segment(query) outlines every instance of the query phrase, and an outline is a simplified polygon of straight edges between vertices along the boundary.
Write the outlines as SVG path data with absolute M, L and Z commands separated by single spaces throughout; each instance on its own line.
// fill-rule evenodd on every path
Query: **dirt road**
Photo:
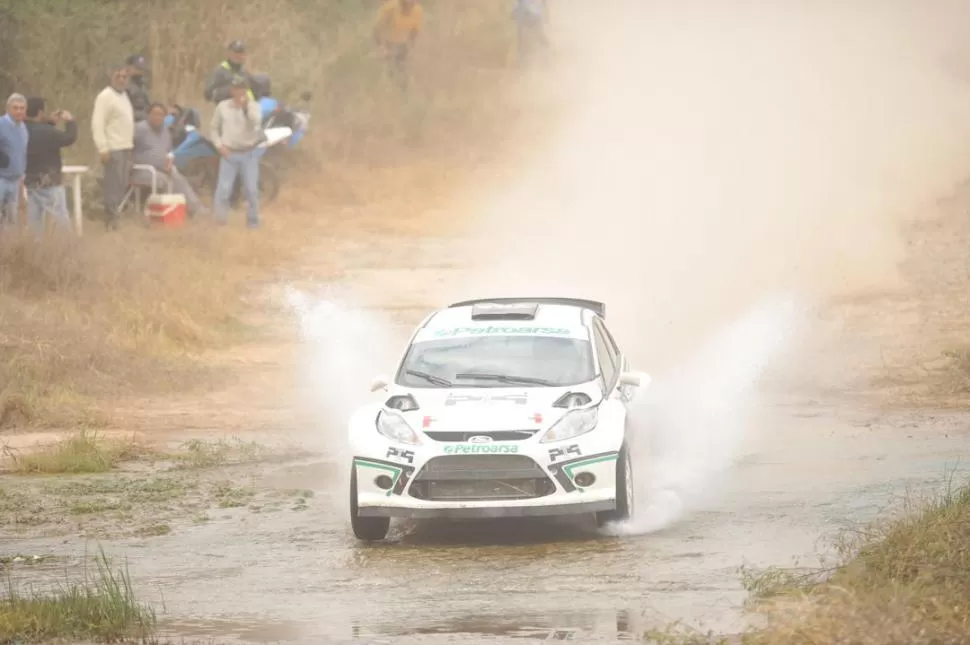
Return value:
M 2 477 L 2 550 L 47 557 L 12 567 L 15 580 L 58 579 L 77 568 L 98 541 L 112 557 L 127 557 L 139 596 L 157 604 L 165 635 L 222 642 L 489 642 L 568 639 L 599 643 L 634 639 L 678 620 L 698 630 L 731 633 L 745 626 L 740 566 L 812 564 L 838 529 L 872 518 L 906 492 L 937 492 L 970 448 L 970 416 L 928 409 L 921 385 L 936 380 L 940 353 L 966 337 L 969 230 L 965 194 L 898 240 L 898 221 L 963 170 L 967 95 L 935 67 L 962 7 L 950 2 L 951 15 L 901 2 L 877 13 L 848 3 L 767 3 L 705 9 L 672 4 L 648 20 L 633 20 L 645 4 L 631 1 L 596 15 L 616 27 L 595 30 L 583 19 L 573 26 L 583 41 L 607 43 L 588 57 L 578 48 L 582 77 L 569 76 L 569 97 L 593 96 L 549 154 L 522 171 L 523 184 L 465 200 L 488 225 L 459 241 L 418 235 L 379 240 L 366 232 L 311 249 L 304 280 L 270 285 L 255 295 L 263 317 L 263 343 L 220 358 L 238 378 L 226 391 L 163 401 L 118 401 L 116 415 L 191 457 L 179 464 L 137 462 L 123 473 L 74 479 Z M 537 290 L 594 294 L 608 302 L 609 320 L 665 393 L 677 423 L 660 428 L 669 454 L 637 458 L 647 504 L 618 535 L 601 534 L 581 523 L 399 524 L 386 545 L 357 545 L 348 529 L 343 421 L 377 372 L 389 370 L 411 325 L 464 288 L 483 296 L 483 270 Z M 786 360 L 775 365 L 767 339 L 784 329 L 781 318 L 759 314 L 763 296 L 791 283 L 816 297 L 800 316 L 811 328 Z M 687 371 L 672 369 L 710 331 L 745 319 L 734 335 L 700 353 Z M 900 254 L 908 257 L 902 289 L 842 293 L 893 272 Z M 324 279 L 312 269 L 321 254 L 343 273 L 337 280 Z M 254 444 L 217 444 L 233 433 Z M 953 401 L 966 400 L 966 386 L 949 389 Z M 922 407 L 900 408 L 899 390 Z M 762 377 L 747 382 L 749 362 Z
M 361 546 L 351 536 L 346 514 L 346 468 L 338 454 L 342 428 L 324 427 L 295 400 L 349 406 L 367 386 L 366 369 L 346 372 L 334 347 L 366 338 L 377 315 L 396 321 L 404 333 L 430 303 L 420 267 L 401 272 L 393 254 L 383 253 L 383 266 L 358 246 L 347 244 L 342 250 L 347 271 L 342 281 L 327 285 L 300 284 L 303 337 L 280 354 L 305 358 L 289 365 L 306 391 L 278 399 L 294 426 L 245 433 L 233 456 L 174 469 L 141 464 L 120 475 L 48 479 L 4 478 L 8 516 L 4 550 L 51 558 L 34 565 L 14 567 L 14 578 L 58 580 L 92 554 L 97 539 L 111 557 L 126 557 L 141 597 L 158 604 L 163 632 L 173 637 L 245 643 L 395 642 L 485 642 L 574 639 L 590 642 L 625 641 L 678 620 L 695 629 L 731 633 L 747 624 L 741 607 L 745 597 L 738 568 L 813 562 L 837 529 L 872 518 L 905 491 L 936 491 L 959 455 L 970 451 L 970 418 L 955 413 L 881 412 L 850 399 L 776 383 L 759 425 L 774 430 L 743 449 L 740 458 L 696 492 L 666 491 L 691 508 L 668 527 L 650 533 L 633 526 L 618 536 L 602 535 L 584 522 L 397 524 L 387 544 Z M 439 282 L 463 278 L 429 241 L 418 256 L 440 258 L 432 271 Z M 172 436 L 172 449 L 189 436 L 216 443 L 227 435 L 200 430 Z M 330 352 L 321 380 L 314 380 L 312 368 L 323 350 Z M 312 392 L 349 380 L 332 398 L 315 398 Z M 391 307 L 383 311 L 369 308 L 378 294 Z M 293 296 L 293 284 L 272 290 L 276 297 Z M 271 446 L 270 454 L 260 454 L 254 445 Z M 397 342 L 391 332 L 376 344 Z

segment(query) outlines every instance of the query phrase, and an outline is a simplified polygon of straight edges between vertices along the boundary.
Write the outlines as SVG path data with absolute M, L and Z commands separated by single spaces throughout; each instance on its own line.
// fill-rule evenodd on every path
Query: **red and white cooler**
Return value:
M 156 193 L 147 198 L 145 206 L 145 214 L 151 222 L 167 227 L 180 227 L 184 225 L 186 218 L 186 201 L 184 195 L 178 194 L 160 194 Z

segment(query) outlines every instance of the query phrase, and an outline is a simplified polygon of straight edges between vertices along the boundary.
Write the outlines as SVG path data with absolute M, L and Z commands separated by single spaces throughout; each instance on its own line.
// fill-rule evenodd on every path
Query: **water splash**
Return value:
M 765 408 L 758 389 L 759 380 L 770 365 L 794 347 L 805 304 L 793 294 L 781 294 L 762 303 L 716 334 L 678 369 L 656 378 L 644 405 L 633 411 L 635 419 L 646 421 L 641 426 L 647 441 L 634 444 L 632 454 L 637 482 L 635 520 L 605 528 L 610 534 L 629 534 L 654 532 L 670 526 L 715 492 L 739 457 L 756 446 L 760 424 L 757 417 Z

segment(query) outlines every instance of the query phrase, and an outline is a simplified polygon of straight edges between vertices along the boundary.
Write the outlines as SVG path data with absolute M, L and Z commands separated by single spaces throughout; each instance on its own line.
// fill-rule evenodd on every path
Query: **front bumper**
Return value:
M 400 517 L 416 519 L 483 519 L 521 517 L 544 517 L 591 513 L 614 510 L 616 504 L 615 499 L 595 502 L 587 502 L 564 504 L 525 506 L 450 507 L 430 508 L 412 508 L 393 506 L 377 506 L 359 507 L 358 515 L 364 517 Z
M 460 519 L 572 515 L 614 510 L 616 505 L 616 451 L 586 451 L 580 447 L 519 446 L 513 456 L 502 452 L 503 445 L 492 444 L 486 453 L 458 454 L 453 447 L 450 453 L 443 454 L 444 446 L 430 446 L 421 452 L 388 447 L 381 458 L 355 457 L 358 516 L 365 517 L 444 518 Z

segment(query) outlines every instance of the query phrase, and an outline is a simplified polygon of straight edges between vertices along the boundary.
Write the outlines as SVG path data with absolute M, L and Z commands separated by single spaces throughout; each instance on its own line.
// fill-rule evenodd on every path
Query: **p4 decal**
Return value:
M 548 450 L 550 462 L 554 463 L 559 459 L 567 459 L 571 457 L 581 457 L 582 453 L 580 447 L 575 444 L 566 447 L 556 448 L 552 448 Z
M 387 449 L 386 458 L 391 459 L 398 459 L 407 461 L 407 463 L 412 464 L 414 459 L 414 452 L 410 450 L 400 449 L 392 446 Z
M 473 395 L 475 394 L 463 395 L 449 394 L 444 404 L 447 408 L 461 403 L 468 403 L 475 402 L 485 404 L 507 402 L 519 405 L 524 405 L 528 403 L 528 395 L 525 393 L 510 393 L 512 394 L 494 395 Z

